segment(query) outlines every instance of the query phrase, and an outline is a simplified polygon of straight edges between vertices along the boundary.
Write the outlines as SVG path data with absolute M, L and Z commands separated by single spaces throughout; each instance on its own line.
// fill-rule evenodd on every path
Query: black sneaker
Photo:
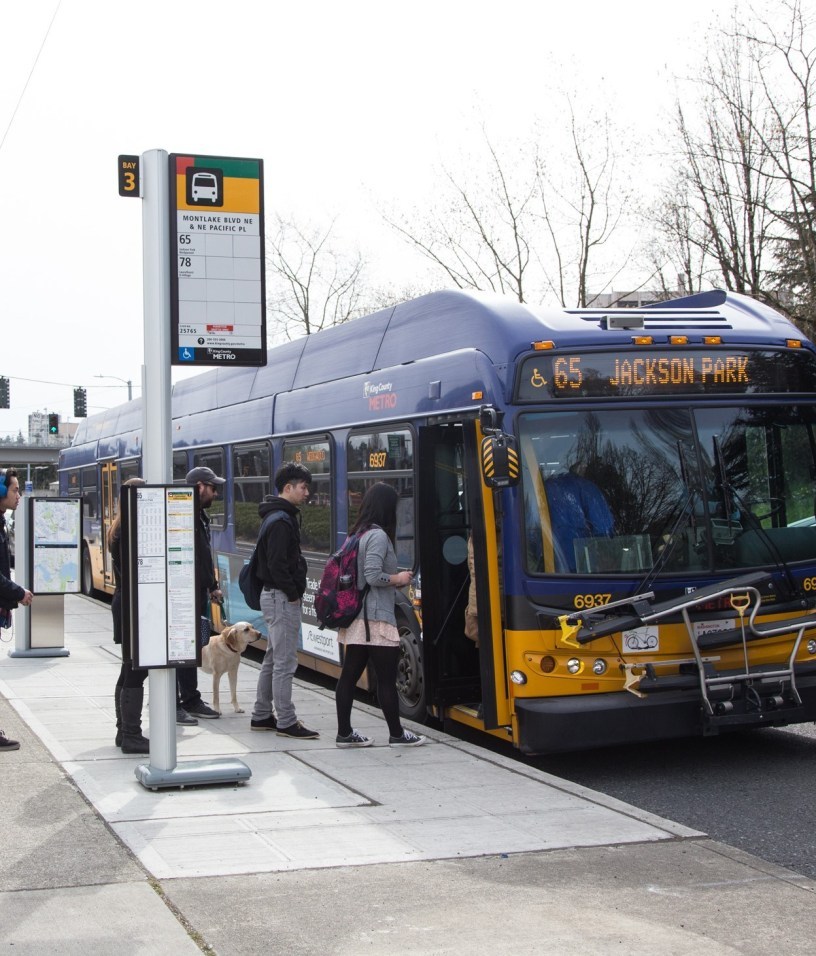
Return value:
M 303 726 L 299 720 L 294 724 L 286 728 L 277 727 L 277 735 L 280 736 L 299 739 L 315 739 L 319 737 L 319 733 L 308 729 Z
M 187 711 L 191 716 L 202 719 L 215 719 L 220 717 L 219 713 L 207 705 L 202 700 L 186 708 Z
M 346 748 L 362 748 L 371 746 L 374 742 L 374 740 L 352 729 L 350 734 L 346 736 L 336 735 L 336 747 L 341 749 Z
M 253 719 L 251 721 L 251 730 L 258 731 L 274 731 L 277 727 L 277 721 L 273 714 L 268 717 L 259 720 Z
M 389 746 L 393 747 L 402 746 L 418 746 L 426 743 L 426 737 L 417 735 L 408 730 L 403 730 L 403 734 L 399 737 L 389 736 Z
M 6 737 L 3 731 L 0 731 L 0 751 L 14 751 L 19 749 L 20 745 L 18 741 L 12 740 Z
M 186 710 L 179 706 L 177 707 L 176 722 L 177 725 L 190 726 L 194 726 L 198 725 L 198 720 L 190 715 Z

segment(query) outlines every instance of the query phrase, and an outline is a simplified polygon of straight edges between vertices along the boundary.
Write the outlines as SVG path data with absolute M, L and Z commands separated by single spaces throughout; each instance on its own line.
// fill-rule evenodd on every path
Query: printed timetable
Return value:
M 136 659 L 139 667 L 165 667 L 191 663 L 197 661 L 199 628 L 195 579 L 195 488 L 173 486 L 141 486 L 123 489 L 129 497 L 128 509 L 135 512 L 135 549 L 127 558 L 135 566 L 136 600 Z
M 266 364 L 265 269 L 262 160 L 170 154 L 170 168 L 172 364 L 200 366 L 261 366 Z

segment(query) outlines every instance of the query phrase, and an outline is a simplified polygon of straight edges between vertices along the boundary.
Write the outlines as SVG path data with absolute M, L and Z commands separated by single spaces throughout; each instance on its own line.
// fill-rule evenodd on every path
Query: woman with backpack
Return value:
M 422 745 L 426 738 L 403 728 L 400 721 L 396 682 L 400 651 L 399 638 L 394 609 L 396 588 L 409 585 L 413 576 L 410 571 L 399 571 L 394 545 L 396 531 L 397 491 L 389 484 L 378 482 L 369 487 L 362 500 L 358 518 L 350 533 L 360 535 L 357 562 L 357 578 L 359 585 L 369 585 L 361 612 L 348 627 L 339 629 L 338 639 L 345 647 L 343 668 L 336 689 L 336 705 L 338 721 L 337 748 L 369 747 L 375 741 L 351 728 L 351 714 L 355 688 L 370 660 L 376 674 L 379 702 L 389 729 L 389 745 L 393 747 Z

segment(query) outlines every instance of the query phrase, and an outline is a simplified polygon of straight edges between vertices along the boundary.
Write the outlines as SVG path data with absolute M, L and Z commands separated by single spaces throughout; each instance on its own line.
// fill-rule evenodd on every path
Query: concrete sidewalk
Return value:
M 119 664 L 110 637 L 110 611 L 98 603 L 74 596 L 66 598 L 66 658 L 10 659 L 0 650 L 0 727 L 22 743 L 20 751 L 0 755 L 3 780 L 0 827 L 4 850 L 0 871 L 0 952 L 191 953 L 209 947 L 218 953 L 455 953 L 489 947 L 496 952 L 620 953 L 758 953 L 780 944 L 786 953 L 812 952 L 814 884 L 684 828 L 432 730 L 426 747 L 400 751 L 381 746 L 351 751 L 336 750 L 333 694 L 296 681 L 297 715 L 322 733 L 318 741 L 294 741 L 248 729 L 257 669 L 244 662 L 239 673 L 239 702 L 246 711 L 178 730 L 178 760 L 238 755 L 254 772 L 249 783 L 152 792 L 139 785 L 132 770 L 146 758 L 124 756 L 114 745 L 113 689 Z M 378 710 L 356 704 L 355 727 L 383 742 L 388 734 Z M 201 672 L 199 685 L 209 700 L 210 678 Z

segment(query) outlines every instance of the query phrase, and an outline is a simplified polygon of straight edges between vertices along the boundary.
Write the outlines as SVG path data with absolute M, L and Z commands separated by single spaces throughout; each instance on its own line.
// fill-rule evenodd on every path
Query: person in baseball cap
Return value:
M 218 489 L 225 484 L 225 479 L 216 475 L 212 469 L 206 466 L 196 466 L 186 474 L 186 484 L 195 487 L 199 505 L 199 520 L 196 527 L 196 582 L 200 606 L 206 615 L 201 618 L 201 633 L 202 643 L 209 639 L 210 630 L 208 609 L 211 600 L 221 601 L 222 593 L 216 578 L 211 545 L 210 520 L 207 511 L 218 496 Z M 177 723 L 183 725 L 194 725 L 198 723 L 198 718 L 215 719 L 221 715 L 204 702 L 198 689 L 198 676 L 196 666 L 177 668 Z
M 226 484 L 226 479 L 217 476 L 213 470 L 206 466 L 198 466 L 189 471 L 186 476 L 186 484 L 192 486 L 201 483 L 215 487 Z

